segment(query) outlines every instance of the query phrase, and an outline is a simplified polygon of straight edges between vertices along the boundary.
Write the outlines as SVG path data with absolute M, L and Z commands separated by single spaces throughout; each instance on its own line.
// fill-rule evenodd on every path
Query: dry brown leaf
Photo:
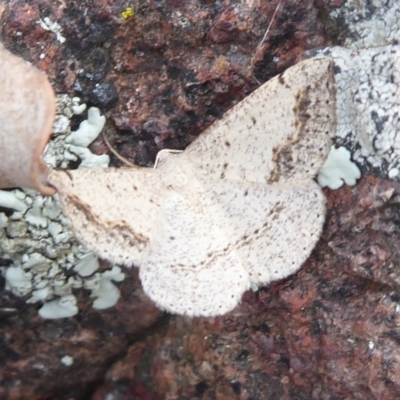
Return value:
M 56 191 L 49 185 L 47 179 L 49 171 L 41 156 L 51 134 L 55 111 L 55 98 L 53 90 L 45 74 L 40 71 L 22 59 L 12 54 L 0 44 L 0 172 L 0 188 L 23 187 L 35 189 L 46 195 L 51 195 Z

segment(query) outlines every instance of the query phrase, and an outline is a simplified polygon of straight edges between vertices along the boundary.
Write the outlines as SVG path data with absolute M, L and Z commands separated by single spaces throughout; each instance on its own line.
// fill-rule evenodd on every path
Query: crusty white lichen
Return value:
M 49 31 L 55 34 L 57 39 L 60 43 L 64 43 L 66 39 L 65 38 L 62 34 L 61 25 L 57 23 L 59 22 L 52 22 L 49 17 L 44 17 L 46 18 L 41 19 L 37 22 L 44 30 Z
M 344 146 L 351 151 L 352 158 L 361 168 L 364 173 L 373 173 L 393 179 L 400 180 L 400 137 L 398 133 L 400 124 L 400 99 L 398 95 L 400 88 L 400 48 L 398 44 L 400 40 L 400 2 L 393 0 L 374 0 L 368 1 L 348 0 L 331 13 L 331 18 L 337 21 L 338 26 L 347 26 L 348 34 L 343 47 L 327 48 L 319 53 L 333 59 L 335 64 L 335 77 L 337 93 L 337 131 L 331 134 L 336 147 Z
M 112 299 L 102 303 L 103 307 L 98 307 L 95 299 L 95 308 L 111 307 L 119 299 L 119 289 L 111 282 L 123 279 L 123 273 L 115 275 L 115 270 L 97 272 L 99 265 L 97 258 L 81 245 L 74 236 L 66 219 L 62 214 L 57 195 L 50 197 L 45 197 L 32 190 L 17 189 L 12 191 L 0 191 L 0 205 L 6 212 L 0 212 L 0 258 L 12 261 L 10 266 L 0 268 L 6 282 L 6 288 L 18 296 L 25 296 L 28 303 L 44 303 L 38 313 L 44 318 L 59 318 L 70 317 L 78 312 L 74 291 L 82 288 L 92 290 L 92 297 L 101 298 L 103 289 L 112 288 Z M 70 126 L 71 118 L 85 110 L 85 105 L 80 104 L 77 98 L 70 99 L 66 94 L 57 97 L 57 113 L 53 133 L 53 138 L 50 142 L 43 158 L 53 168 L 67 168 L 70 161 L 80 161 L 80 166 L 89 165 L 97 167 L 108 167 L 109 159 L 107 155 L 100 156 L 92 154 L 86 146 L 90 144 L 100 132 L 104 125 L 105 119 L 96 108 L 89 109 L 89 118 L 83 122 L 77 132 L 71 132 Z
M 398 94 L 400 87 L 400 47 L 396 45 L 357 50 L 340 47 L 325 49 L 322 54 L 333 58 L 335 65 L 335 76 L 337 95 L 337 131 L 333 136 L 336 145 L 344 146 L 351 151 L 353 160 L 364 167 L 364 171 L 377 173 L 382 176 L 393 178 L 399 178 L 398 173 L 400 166 L 400 98 Z
M 361 177 L 361 173 L 356 164 L 352 162 L 350 157 L 351 155 L 347 149 L 343 147 L 336 148 L 335 146 L 332 146 L 327 159 L 317 175 L 317 182 L 322 187 L 326 186 L 333 190 L 340 188 L 344 184 L 351 186 L 354 186 L 359 178 Z
M 348 35 L 343 46 L 354 49 L 362 49 L 374 47 L 378 47 L 396 43 L 400 37 L 400 2 L 397 0 L 347 0 L 341 6 L 337 8 L 331 13 L 331 17 L 341 25 L 346 24 L 348 31 Z

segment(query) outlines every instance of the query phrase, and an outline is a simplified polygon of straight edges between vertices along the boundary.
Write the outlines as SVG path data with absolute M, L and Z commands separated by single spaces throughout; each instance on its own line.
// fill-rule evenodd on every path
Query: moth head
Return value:
M 158 152 L 154 168 L 163 172 L 160 175 L 161 180 L 167 188 L 172 188 L 176 190 L 187 185 L 189 180 L 190 163 L 185 162 L 186 159 L 184 154 L 182 151 L 165 149 Z

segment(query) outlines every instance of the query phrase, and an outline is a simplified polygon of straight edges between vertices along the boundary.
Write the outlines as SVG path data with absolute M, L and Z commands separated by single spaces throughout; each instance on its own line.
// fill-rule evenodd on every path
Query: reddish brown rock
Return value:
M 136 269 L 125 270 L 127 277 L 120 285 L 121 297 L 116 306 L 108 310 L 100 311 L 92 309 L 87 294 L 79 293 L 78 298 L 79 314 L 72 318 L 57 320 L 44 320 L 37 315 L 38 306 L 26 304 L 24 299 L 17 299 L 8 292 L 0 292 L 0 399 L 8 400 L 33 399 L 88 399 L 93 386 L 103 377 L 109 365 L 124 354 L 127 348 L 131 344 L 158 321 L 162 321 L 162 313 L 153 306 L 141 290 Z M 73 358 L 73 366 L 66 366 L 60 361 L 65 355 Z M 0 286 L 4 287 L 3 279 Z
M 136 3 L 135 16 L 125 21 L 120 16 L 127 3 L 121 0 L 33 1 L 16 0 L 5 9 L 1 33 L 6 46 L 47 72 L 57 92 L 78 95 L 85 101 L 97 106 L 111 118 L 117 130 L 110 128 L 108 134 L 112 143 L 123 156 L 138 164 L 147 165 L 152 163 L 158 150 L 165 147 L 182 149 L 207 126 L 263 82 L 296 62 L 305 50 L 323 46 L 327 43 L 324 35 L 326 8 L 324 2 L 285 0 L 277 10 L 278 2 L 220 1 L 163 2 L 153 1 Z M 60 24 L 65 43 L 60 43 L 54 33 L 44 30 L 37 21 L 46 17 Z

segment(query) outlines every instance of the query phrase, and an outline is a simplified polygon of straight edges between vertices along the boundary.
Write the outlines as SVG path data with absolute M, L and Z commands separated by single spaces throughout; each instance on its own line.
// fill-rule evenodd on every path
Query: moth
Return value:
M 99 256 L 114 263 L 139 267 L 140 278 L 145 292 L 162 310 L 192 316 L 215 316 L 229 312 L 239 303 L 244 292 L 254 285 L 263 286 L 272 281 L 284 278 L 298 270 L 310 254 L 320 236 L 326 213 L 324 196 L 314 178 L 328 155 L 331 143 L 330 136 L 336 129 L 335 87 L 332 61 L 327 58 L 313 58 L 301 62 L 266 83 L 234 107 L 210 127 L 182 152 L 163 150 L 158 154 L 155 168 L 133 168 L 63 171 L 54 171 L 49 178 L 50 183 L 57 188 L 64 213 L 69 218 L 78 239 Z

